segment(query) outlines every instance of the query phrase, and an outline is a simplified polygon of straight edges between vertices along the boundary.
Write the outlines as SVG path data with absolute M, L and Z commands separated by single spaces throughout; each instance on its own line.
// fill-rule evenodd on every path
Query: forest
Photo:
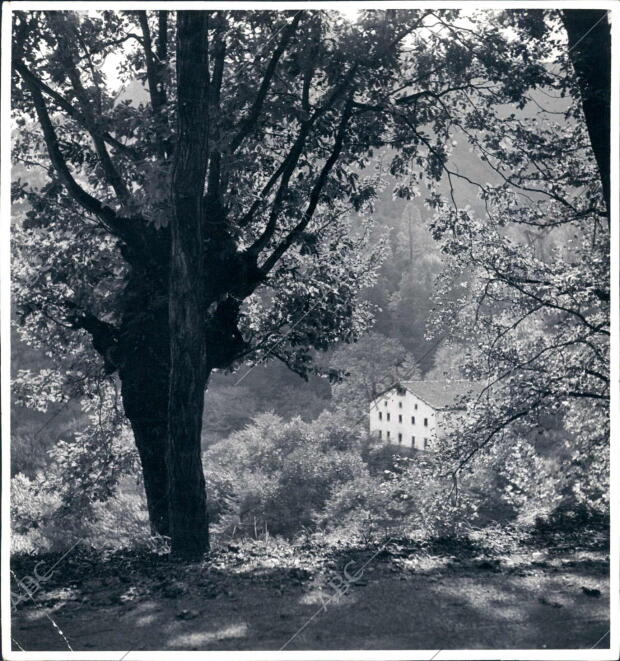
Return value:
M 523 591 L 522 632 L 503 633 L 506 647 L 591 647 L 609 640 L 604 599 L 609 568 L 610 110 L 611 46 L 606 10 L 511 9 L 471 10 L 411 8 L 395 10 L 13 11 L 11 151 L 11 567 L 16 649 L 79 649 L 78 618 L 129 616 L 116 633 L 90 632 L 85 648 L 128 649 L 139 608 L 151 598 L 164 609 L 153 624 L 140 628 L 143 649 L 347 649 L 358 634 L 344 609 L 342 632 L 307 634 L 305 623 L 317 601 L 297 602 L 297 591 L 324 594 L 350 563 L 377 556 L 376 574 L 346 582 L 346 591 L 384 589 L 406 610 L 439 580 L 437 599 L 452 599 L 449 584 L 473 604 L 481 595 L 462 578 L 469 571 L 490 572 L 500 591 Z M 439 437 L 435 452 L 421 452 L 379 442 L 369 431 L 369 407 L 381 392 L 406 380 L 477 383 L 485 395 L 467 402 L 462 423 Z M 445 648 L 441 623 L 395 632 L 375 613 L 370 649 Z M 267 635 L 278 599 L 296 601 L 289 630 Z M 56 569 L 23 597 L 24 581 L 42 562 Z M 454 620 L 487 626 L 493 612 L 464 608 Z M 458 633 L 454 647 L 498 647 L 475 633 Z M 555 571 L 576 593 L 553 601 Z M 209 631 L 198 626 L 217 598 L 218 619 Z M 561 624 L 560 609 L 579 622 L 569 634 Z M 419 596 L 403 592 L 417 575 Z M 175 634 L 154 633 L 171 619 Z M 236 626 L 238 593 L 245 623 Z

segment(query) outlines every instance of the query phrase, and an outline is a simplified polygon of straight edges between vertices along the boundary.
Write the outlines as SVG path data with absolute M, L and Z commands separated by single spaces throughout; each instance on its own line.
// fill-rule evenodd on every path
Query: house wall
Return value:
M 430 406 L 406 389 L 403 395 L 399 395 L 396 388 L 393 389 L 373 401 L 370 406 L 370 430 L 372 434 L 379 438 L 381 442 L 424 450 L 432 450 L 437 431 L 438 413 Z M 423 425 L 426 418 L 427 426 Z M 398 420 L 401 415 L 403 420 Z M 425 448 L 425 438 L 427 443 Z

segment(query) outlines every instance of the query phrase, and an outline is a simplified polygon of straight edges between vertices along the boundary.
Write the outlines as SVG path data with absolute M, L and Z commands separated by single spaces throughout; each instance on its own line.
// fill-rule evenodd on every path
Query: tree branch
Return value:
M 303 74 L 303 78 L 301 104 L 302 111 L 308 114 L 311 112 L 310 95 L 310 89 L 315 70 L 315 59 L 312 55 L 312 53 L 307 53 L 307 66 Z M 313 41 L 311 41 L 308 50 L 320 41 L 320 24 L 314 24 L 312 30 Z
M 80 112 L 68 101 L 64 97 L 34 75 L 21 60 L 13 60 L 13 67 L 19 74 L 26 84 L 34 85 L 47 95 L 63 110 L 72 118 L 79 122 L 82 126 L 88 130 L 88 123 L 84 115 Z M 139 151 L 122 143 L 105 131 L 100 131 L 96 126 L 92 129 L 108 144 L 134 160 L 141 158 L 141 155 Z
M 281 203 L 287 190 L 289 180 L 303 150 L 307 136 L 315 122 L 326 112 L 331 109 L 350 84 L 357 70 L 356 64 L 349 71 L 340 84 L 333 88 L 326 102 L 316 109 L 310 118 L 301 124 L 301 129 L 289 153 L 263 188 L 259 197 L 251 206 L 247 213 L 239 220 L 239 226 L 243 227 L 251 222 L 256 212 L 261 205 L 280 176 L 283 178 L 274 202 L 268 223 L 263 233 L 247 251 L 250 254 L 256 255 L 265 247 L 275 231 L 277 218 L 279 214 Z
M 253 104 L 249 111 L 247 116 L 241 122 L 240 128 L 238 132 L 233 138 L 230 144 L 230 153 L 233 154 L 251 132 L 255 125 L 259 117 L 273 77 L 280 58 L 286 49 L 292 37 L 295 32 L 301 18 L 302 12 L 298 11 L 295 15 L 291 23 L 284 29 L 282 37 L 278 45 L 274 51 L 267 67 Z
M 92 110 L 89 96 L 81 81 L 79 73 L 72 58 L 77 54 L 75 45 L 68 41 L 65 33 L 66 23 L 61 12 L 50 12 L 50 22 L 53 28 L 59 47 L 59 53 L 86 122 L 87 129 L 93 141 L 104 174 L 122 205 L 126 207 L 131 204 L 131 196 L 125 184 L 124 180 L 116 169 L 109 155 L 104 141 L 95 129 L 96 123 L 95 116 Z M 72 29 L 69 36 L 74 36 L 79 40 L 78 31 Z
M 501 431 L 514 422 L 522 418 L 536 409 L 540 405 L 542 400 L 537 400 L 525 408 L 511 415 L 507 418 L 496 425 L 489 433 L 482 442 L 478 444 L 462 459 L 457 467 L 452 471 L 452 475 L 456 476 L 472 458 L 476 454 L 482 449 L 489 444 L 494 437 Z
M 144 48 L 147 77 L 151 102 L 155 114 L 159 114 L 162 108 L 165 104 L 165 98 L 159 84 L 159 77 L 153 52 L 152 41 L 146 10 L 139 10 L 137 14 L 143 36 L 143 44 Z
M 578 311 L 550 301 L 545 300 L 536 293 L 527 290 L 517 284 L 517 280 L 510 277 L 502 273 L 494 266 L 493 270 L 499 280 L 508 286 L 516 289 L 523 294 L 533 299 L 539 303 L 544 307 L 561 311 L 574 316 L 580 320 L 587 328 L 596 333 L 600 333 L 607 336 L 611 334 L 601 325 L 594 326 Z
M 353 92 L 351 92 L 345 104 L 332 151 L 324 165 L 312 189 L 307 208 L 301 220 L 279 245 L 267 259 L 260 269 L 265 274 L 269 272 L 284 253 L 298 238 L 305 229 L 312 218 L 318 204 L 321 193 L 332 169 L 341 154 L 348 124 L 351 116 L 353 105 Z
M 87 211 L 99 217 L 111 231 L 131 244 L 134 240 L 133 232 L 129 226 L 127 219 L 121 219 L 110 207 L 106 206 L 83 189 L 76 181 L 72 175 L 59 148 L 57 137 L 40 90 L 35 84 L 24 80 L 31 94 L 51 162 L 58 176 L 74 200 Z
M 157 130 L 159 137 L 159 151 L 162 158 L 173 150 L 169 139 L 162 136 L 162 129 L 168 129 L 168 119 L 165 113 L 167 98 L 166 92 L 161 79 L 161 72 L 164 65 L 162 60 L 156 62 L 153 50 L 152 40 L 146 10 L 139 10 L 137 14 L 143 36 L 143 43 L 149 92 L 153 112 L 157 120 L 161 123 Z M 162 20 L 161 11 L 158 18 L 159 28 L 159 34 L 157 48 L 160 53 L 165 54 L 167 50 L 166 36 L 167 32 L 167 18 Z
M 268 243 L 275 231 L 278 219 L 284 199 L 288 190 L 288 184 L 298 162 L 304 147 L 306 139 L 310 131 L 312 125 L 310 121 L 303 123 L 299 134 L 291 150 L 282 164 L 274 174 L 266 187 L 268 191 L 273 181 L 274 184 L 281 172 L 282 177 L 275 197 L 267 224 L 263 232 L 247 251 L 249 255 L 257 256 L 260 252 Z M 254 202 L 248 213 L 250 218 L 261 203 L 260 199 Z M 242 220 L 245 222 L 248 215 Z
M 91 137 L 103 171 L 107 181 L 111 186 L 121 204 L 125 207 L 131 206 L 131 196 L 122 177 L 117 170 L 108 152 L 104 141 L 95 129 L 96 121 L 91 109 L 87 93 L 81 82 L 79 74 L 72 62 L 70 55 L 65 58 L 66 69 L 83 114 L 87 122 L 87 129 Z M 62 48 L 68 48 L 68 43 L 57 33 L 57 39 Z

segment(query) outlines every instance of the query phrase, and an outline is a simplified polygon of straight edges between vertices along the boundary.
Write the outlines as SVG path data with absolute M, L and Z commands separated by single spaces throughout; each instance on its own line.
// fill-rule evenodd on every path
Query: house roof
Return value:
M 484 386 L 482 383 L 462 380 L 446 381 L 426 381 L 419 380 L 415 381 L 404 381 L 397 384 L 405 388 L 428 404 L 433 408 L 438 410 L 462 408 L 466 400 L 470 399 L 481 391 Z

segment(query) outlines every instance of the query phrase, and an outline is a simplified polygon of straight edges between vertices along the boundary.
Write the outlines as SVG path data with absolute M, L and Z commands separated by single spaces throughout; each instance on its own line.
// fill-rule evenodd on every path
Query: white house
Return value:
M 381 442 L 422 450 L 432 450 L 436 438 L 455 424 L 464 411 L 466 400 L 480 392 L 482 385 L 468 381 L 404 381 L 394 385 L 373 400 L 370 405 L 370 432 Z

